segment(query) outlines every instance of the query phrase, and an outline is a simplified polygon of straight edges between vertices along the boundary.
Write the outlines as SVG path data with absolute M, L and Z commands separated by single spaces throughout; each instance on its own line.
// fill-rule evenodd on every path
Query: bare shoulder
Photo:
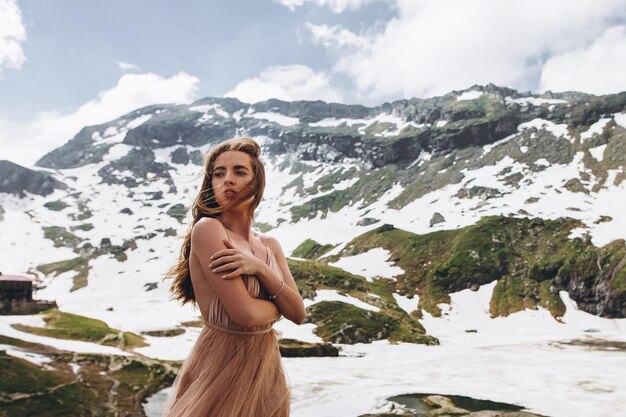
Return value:
M 263 233 L 258 233 L 259 236 L 266 245 L 271 248 L 273 252 L 277 255 L 282 252 L 282 248 L 279 243 L 277 239 L 267 234 Z
M 199 220 L 193 225 L 191 237 L 192 238 L 192 242 L 195 241 L 199 242 L 216 239 L 221 239 L 227 236 L 223 226 L 220 221 L 214 218 L 208 217 L 204 217 Z

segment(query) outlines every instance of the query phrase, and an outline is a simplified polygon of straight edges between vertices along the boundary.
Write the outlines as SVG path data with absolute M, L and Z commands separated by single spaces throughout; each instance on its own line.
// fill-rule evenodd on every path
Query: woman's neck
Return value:
M 247 240 L 250 240 L 252 231 L 251 230 L 252 221 L 252 217 L 249 217 L 244 213 L 222 212 L 217 218 L 221 221 L 224 226 L 231 231 L 243 237 Z

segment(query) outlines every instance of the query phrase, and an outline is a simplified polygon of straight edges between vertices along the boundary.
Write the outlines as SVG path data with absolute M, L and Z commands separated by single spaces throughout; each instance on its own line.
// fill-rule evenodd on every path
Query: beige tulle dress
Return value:
M 273 322 L 266 325 L 249 328 L 243 328 L 235 323 L 228 314 L 217 296 L 206 286 L 210 293 L 206 317 L 203 316 L 204 326 L 190 352 L 180 369 L 174 381 L 164 407 L 164 417 L 287 417 L 290 413 L 290 392 L 286 373 L 282 366 L 278 343 L 281 333 L 272 328 Z M 242 278 L 250 295 L 256 298 L 266 298 L 268 294 L 254 275 L 244 275 Z M 282 278 L 282 274 L 272 251 L 266 245 L 267 257 L 266 263 Z

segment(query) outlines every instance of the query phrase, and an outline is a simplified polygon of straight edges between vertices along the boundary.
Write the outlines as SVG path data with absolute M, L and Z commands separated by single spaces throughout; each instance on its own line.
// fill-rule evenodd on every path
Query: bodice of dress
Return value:
M 274 321 L 265 325 L 244 328 L 234 322 L 221 302 L 218 296 L 209 288 L 210 293 L 207 311 L 207 317 L 204 318 L 205 323 L 222 328 L 228 329 L 241 332 L 257 332 L 266 331 L 272 328 L 273 323 L 281 317 L 280 313 Z M 251 297 L 261 299 L 268 299 L 268 294 L 266 290 L 255 275 L 242 275 L 243 282 L 247 290 Z M 271 249 L 265 245 L 267 254 L 266 263 L 274 273 L 283 279 L 282 272 Z M 231 242 L 233 241 L 228 237 Z

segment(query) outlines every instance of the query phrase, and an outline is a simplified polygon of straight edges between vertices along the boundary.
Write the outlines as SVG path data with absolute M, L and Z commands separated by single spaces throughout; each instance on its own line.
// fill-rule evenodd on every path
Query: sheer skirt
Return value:
M 165 405 L 163 417 L 288 417 L 290 412 L 290 391 L 287 384 L 287 376 L 282 366 L 278 343 L 280 333 L 272 328 L 250 332 L 243 332 L 219 327 L 206 322 L 187 359 L 183 363 L 174 381 Z

